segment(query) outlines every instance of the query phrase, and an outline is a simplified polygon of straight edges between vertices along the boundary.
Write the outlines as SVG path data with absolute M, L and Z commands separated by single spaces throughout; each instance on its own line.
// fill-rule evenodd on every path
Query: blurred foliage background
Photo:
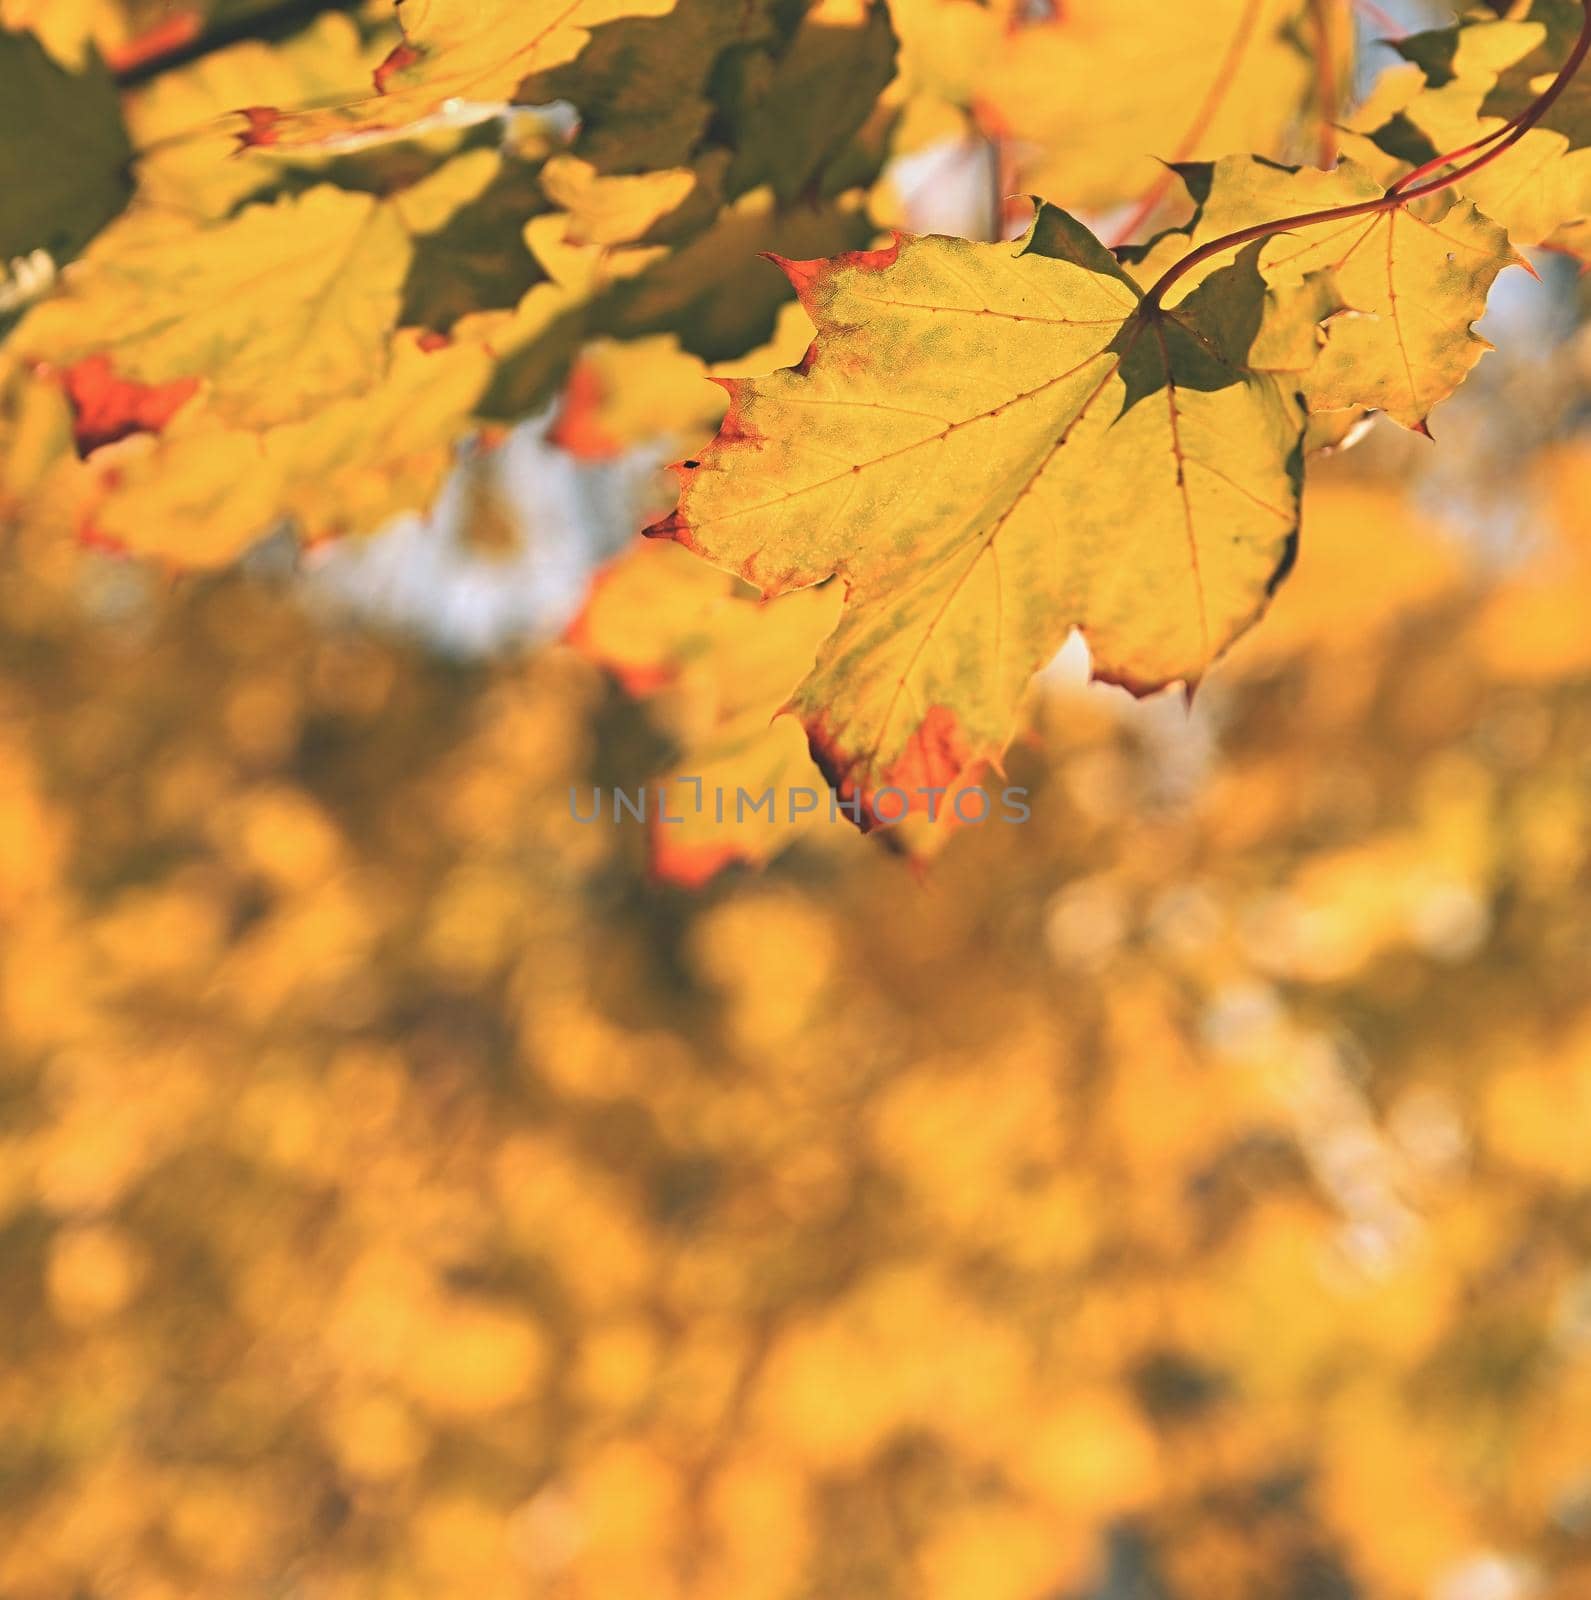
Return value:
M 735 866 L 695 893 L 655 880 L 641 828 L 575 823 L 569 794 L 667 772 L 718 690 L 687 678 L 640 702 L 557 634 L 591 572 L 637 525 L 667 443 L 577 466 L 534 427 L 460 470 L 438 516 L 300 569 L 269 544 L 231 573 L 177 579 L 92 549 L 0 484 L 0 1595 L 28 1600 L 1570 1600 L 1591 1594 L 1591 367 L 1581 285 L 1544 261 L 1545 286 L 1513 274 L 1495 312 L 1510 335 L 1438 421 L 1439 447 L 1383 429 L 1313 472 L 1301 558 L 1272 615 L 1185 707 L 1089 686 L 1066 658 L 1039 683 L 1009 778 L 1033 791 L 1030 824 L 963 829 L 926 872 L 842 828 L 803 834 L 761 872 Z
M 569 786 L 638 779 L 670 758 L 666 719 L 556 644 L 466 661 L 343 616 L 270 567 L 170 583 L 31 527 L 12 530 L 0 600 L 0 1228 L 0 1592 L 10 1597 L 304 1596 L 975 1600 L 1583 1596 L 1591 1580 L 1591 902 L 1587 899 L 1591 745 L 1591 445 L 1572 429 L 1590 363 L 1583 338 L 1491 359 L 1438 449 L 1385 432 L 1316 473 L 1300 567 L 1268 622 L 1185 709 L 1051 676 L 1010 774 L 1033 789 L 1032 823 L 964 830 L 926 877 L 847 830 L 800 841 L 762 874 L 734 868 L 698 895 L 648 881 L 641 830 L 573 822 Z M 1498 467 L 1465 430 L 1512 407 L 1511 532 L 1484 511 Z

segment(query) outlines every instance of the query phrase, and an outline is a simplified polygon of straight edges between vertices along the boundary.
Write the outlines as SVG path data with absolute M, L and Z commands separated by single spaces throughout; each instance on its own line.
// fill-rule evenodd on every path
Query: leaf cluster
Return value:
M 678 509 L 651 528 L 753 584 L 774 614 L 788 592 L 832 584 L 845 602 L 813 659 L 797 649 L 774 705 L 797 713 L 827 779 L 873 823 L 880 789 L 956 786 L 1002 758 L 1028 681 L 1077 629 L 1100 677 L 1144 693 L 1178 682 L 1191 691 L 1263 610 L 1296 559 L 1305 462 L 1376 412 L 1419 432 L 1487 348 L 1473 330 L 1494 280 L 1527 249 L 1579 250 L 1591 204 L 1582 5 L 1539 0 L 1399 42 L 1400 63 L 1350 112 L 1355 24 L 1346 0 L 1236 0 L 1175 10 L 1090 0 L 1052 14 L 967 0 L 533 0 L 413 0 L 314 15 L 222 6 L 192 13 L 179 40 L 134 6 L 96 3 L 41 19 L 23 0 L 8 0 L 3 54 L 16 195 L 0 248 L 15 260 L 0 380 L 47 447 L 28 480 L 90 541 L 183 565 L 221 565 L 284 525 L 307 545 L 368 532 L 432 499 L 460 448 L 562 401 L 561 439 L 622 450 L 650 417 L 656 437 L 685 433 L 704 408 L 696 380 L 772 340 L 793 292 L 818 335 L 802 360 L 769 378 L 734 376 L 719 438 L 684 461 Z M 1015 244 L 996 203 L 990 242 L 912 234 L 911 163 L 948 142 L 987 162 L 996 197 L 1021 184 L 1046 194 Z M 71 129 L 74 160 L 42 164 L 32 151 L 57 126 Z

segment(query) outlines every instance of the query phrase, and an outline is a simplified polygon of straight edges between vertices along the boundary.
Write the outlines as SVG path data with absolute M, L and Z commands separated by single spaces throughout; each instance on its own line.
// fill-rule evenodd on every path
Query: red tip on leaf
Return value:
M 373 77 L 377 92 L 384 94 L 389 91 L 389 84 L 394 77 L 416 65 L 422 58 L 423 52 L 406 41 L 396 45 L 375 71 Z
M 695 551 L 693 531 L 680 512 L 676 511 L 641 530 L 645 538 L 672 540 L 687 549 Z M 684 472 L 694 464 L 687 463 L 677 470 Z
M 1429 427 L 1427 419 L 1422 418 L 1412 426 L 1411 431 L 1434 443 L 1434 437 Z
M 923 806 L 929 821 L 947 835 L 987 821 L 992 812 L 992 803 L 986 793 L 978 810 L 967 815 L 961 804 L 962 796 L 983 788 L 992 766 L 998 768 L 998 763 L 979 760 L 972 762 L 945 791 Z M 890 830 L 879 836 L 880 843 L 905 860 L 922 888 L 931 886 L 930 872 L 936 852 L 928 837 L 920 833 Z
M 673 464 L 671 469 L 680 481 L 680 502 L 675 511 L 641 531 L 646 538 L 670 539 L 697 554 L 701 553 L 695 542 L 687 508 L 689 494 L 695 478 L 708 464 L 704 459 L 691 458 Z M 712 468 L 717 468 L 716 452 L 726 446 L 741 445 L 762 448 L 766 437 L 747 423 L 744 409 L 745 381 L 737 378 L 715 377 L 710 380 L 717 383 L 729 397 L 730 404 L 708 453 L 713 453 Z M 770 587 L 757 578 L 748 561 L 741 574 L 763 592 L 766 598 L 782 591 L 778 585 Z
M 578 459 L 590 461 L 611 461 L 622 453 L 622 445 L 603 426 L 600 419 L 600 410 L 606 394 L 600 375 L 591 363 L 581 362 L 571 372 L 563 393 L 559 412 L 548 433 L 549 441 Z
M 827 263 L 822 259 L 799 261 L 786 258 L 772 252 L 765 252 L 764 257 L 781 270 L 804 302 L 808 292 L 818 279 Z
M 654 880 L 690 890 L 699 890 L 727 867 L 746 858 L 743 852 L 726 843 L 675 840 L 675 827 L 654 820 L 650 833 L 650 869 Z
M 255 148 L 266 147 L 276 144 L 280 138 L 280 124 L 283 119 L 279 109 L 267 106 L 253 106 L 240 109 L 239 113 L 245 120 L 246 128 L 237 136 L 240 148 Z
M 767 252 L 764 257 L 780 268 L 794 288 L 803 305 L 807 305 L 816 288 L 825 277 L 840 269 L 881 272 L 895 264 L 904 235 L 896 230 L 889 245 L 875 250 L 847 252 L 833 258 L 797 261 Z
M 913 813 L 929 815 L 944 798 L 920 791 L 953 789 L 976 759 L 954 714 L 947 706 L 933 705 L 898 757 L 881 775 L 879 783 L 859 787 L 852 774 L 862 758 L 842 751 L 822 715 L 807 724 L 810 752 L 832 788 L 848 803 L 861 799 L 861 830 L 865 833 L 900 822 Z
M 453 341 L 450 335 L 432 330 L 420 332 L 416 340 L 416 346 L 422 353 L 434 353 L 451 346 Z
M 898 230 L 892 230 L 891 243 L 887 246 L 872 250 L 846 252 L 833 259 L 833 265 L 857 270 L 881 272 L 893 266 L 897 261 L 901 244 L 906 235 Z
M 62 373 L 63 385 L 74 412 L 74 438 L 80 454 L 85 457 L 98 448 L 135 434 L 160 432 L 198 388 L 198 379 L 189 378 L 162 385 L 147 385 L 117 376 L 107 355 L 100 354 L 81 361 Z
M 974 758 L 955 715 L 948 707 L 936 704 L 931 707 L 897 759 L 884 774 L 886 784 L 909 789 L 951 786 L 957 780 Z
M 138 69 L 182 49 L 200 36 L 203 26 L 203 17 L 197 11 L 177 11 L 126 43 L 106 50 L 104 60 L 112 73 L 121 74 Z

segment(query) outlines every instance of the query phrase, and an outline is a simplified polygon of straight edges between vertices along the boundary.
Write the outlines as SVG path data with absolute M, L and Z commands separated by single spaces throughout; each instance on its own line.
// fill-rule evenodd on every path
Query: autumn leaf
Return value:
M 672 543 L 640 541 L 596 573 L 582 611 L 568 630 L 566 643 L 611 674 L 627 694 L 647 703 L 654 721 L 676 750 L 669 770 L 645 781 L 634 777 L 625 789 L 632 803 L 645 791 L 649 865 L 656 879 L 696 890 L 734 864 L 763 867 L 799 841 L 839 835 L 854 841 L 851 809 L 842 809 L 811 755 L 799 725 L 778 712 L 839 616 L 842 596 L 833 584 L 763 602 L 743 581 L 715 570 Z M 961 828 L 994 812 L 988 797 L 960 799 L 987 775 L 980 766 L 969 769 L 927 814 L 915 813 L 875 837 L 919 864 L 936 858 Z M 577 807 L 584 815 L 597 803 L 587 796 Z
M 548 197 L 569 216 L 568 237 L 572 243 L 607 245 L 630 243 L 642 238 L 662 219 L 682 205 L 697 186 L 697 176 L 688 168 L 669 169 L 634 175 L 603 176 L 589 163 L 571 155 L 557 155 L 545 162 L 540 182 Z
M 34 310 L 15 333 L 16 350 L 42 381 L 58 380 L 75 412 L 78 449 L 87 457 L 82 532 L 95 540 L 197 566 L 229 561 L 278 524 L 291 523 L 307 541 L 371 531 L 400 512 L 429 503 L 473 419 L 499 349 L 542 340 L 571 303 L 553 284 L 535 283 L 513 310 L 468 312 L 445 338 L 398 325 L 406 297 L 415 292 L 415 252 L 489 191 L 502 173 L 503 155 L 484 150 L 467 153 L 388 200 L 323 185 L 211 224 L 164 209 L 135 209 L 114 226 L 105 245 L 74 264 L 60 293 Z M 433 256 L 422 284 L 439 293 L 448 255 Z
M 115 19 L 115 8 L 96 0 L 0 0 L 0 29 L 31 33 L 58 64 L 71 72 L 81 71 L 88 63 L 89 48 L 97 33 Z
M 671 0 L 518 0 L 398 0 L 398 15 L 405 36 L 376 71 L 374 95 L 324 109 L 298 111 L 274 107 L 256 107 L 242 136 L 245 145 L 277 148 L 395 137 L 453 104 L 467 112 L 509 103 L 526 79 L 576 59 L 596 27 L 617 19 L 667 13 Z
M 1518 248 L 1543 246 L 1587 258 L 1591 253 L 1591 115 L 1582 73 L 1573 73 L 1554 87 L 1554 77 L 1575 55 L 1586 14 L 1574 0 L 1538 0 L 1515 7 L 1505 19 L 1477 11 L 1453 27 L 1413 35 L 1395 44 L 1406 63 L 1388 72 L 1350 120 L 1344 147 L 1386 182 L 1416 166 L 1441 171 L 1443 151 L 1485 152 L 1486 160 L 1458 177 L 1453 187 L 1506 228 Z
M 71 71 L 81 71 L 95 50 L 117 75 L 136 76 L 166 62 L 173 56 L 209 44 L 218 30 L 229 27 L 240 31 L 253 24 L 271 20 L 270 13 L 281 11 L 281 0 L 0 0 L 0 28 L 32 31 L 54 58 Z
M 143 0 L 53 0 L 0 0 L 0 28 L 30 31 L 61 65 L 74 73 L 83 70 L 96 50 L 113 63 L 137 54 L 141 41 L 152 33 L 169 37 L 195 37 L 203 27 L 205 4 L 193 3 L 175 7 Z
M 85 511 L 84 532 L 118 547 L 188 566 L 215 566 L 235 558 L 276 526 L 290 527 L 305 545 L 374 532 L 400 514 L 430 504 L 454 460 L 454 444 L 469 429 L 472 412 L 491 367 L 481 348 L 461 344 L 429 352 L 408 335 L 395 341 L 387 373 L 369 393 L 328 404 L 311 418 L 258 431 L 227 426 L 208 410 L 180 416 L 158 434 L 137 434 L 84 464 L 95 485 L 95 497 Z
M 1044 205 L 1018 246 L 902 236 L 886 251 L 785 266 L 819 332 L 801 368 L 730 386 L 731 409 L 717 440 L 681 469 L 680 508 L 654 529 L 751 581 L 767 599 L 841 575 L 847 607 L 814 668 L 791 696 L 820 764 L 841 794 L 860 797 L 871 823 L 880 791 L 936 789 L 1004 749 L 1025 683 L 1077 626 L 1088 636 L 1097 675 L 1146 693 L 1177 680 L 1196 684 L 1223 649 L 1257 617 L 1290 560 L 1296 528 L 1304 412 L 1286 382 L 1248 364 L 1261 339 L 1282 348 L 1287 313 L 1265 292 L 1251 253 L 1167 312 L 1147 306 L 1132 279 L 1079 223 Z
M 238 159 L 232 117 L 238 107 L 266 99 L 285 104 L 320 104 L 360 94 L 389 48 L 380 32 L 368 38 L 349 15 L 329 14 L 277 43 L 246 39 L 162 73 L 124 96 L 129 131 L 136 146 L 140 199 L 217 220 L 244 202 L 266 200 L 291 182 L 303 188 L 310 173 L 323 180 L 331 162 L 327 152 L 312 148 Z
M 396 212 L 369 196 L 323 187 L 268 205 L 249 207 L 224 224 L 198 228 L 186 217 L 149 209 L 130 214 L 85 257 L 61 294 L 35 310 L 15 336 L 24 354 L 62 366 L 111 350 L 119 375 L 146 385 L 202 379 L 213 409 L 235 425 L 267 425 L 301 416 L 318 402 L 369 388 L 379 379 L 410 259 L 410 241 Z
M 839 253 L 867 242 L 875 233 L 860 192 L 849 192 L 828 203 L 780 208 L 770 190 L 759 187 L 724 207 L 699 231 L 645 263 L 644 269 L 611 284 L 593 309 L 592 332 L 625 340 L 661 333 L 676 332 L 684 348 L 708 361 L 733 360 L 771 337 L 784 307 L 790 303 L 791 288 L 758 257 L 763 254 L 798 256 Z
M 1479 213 L 1473 204 L 1450 195 L 1437 195 L 1408 204 L 1280 234 L 1264 245 L 1258 264 L 1267 282 L 1279 289 L 1328 274 L 1347 312 L 1335 318 L 1303 388 L 1312 411 L 1335 412 L 1358 406 L 1382 410 L 1405 426 L 1423 431 L 1430 410 L 1457 388 L 1490 345 L 1472 329 L 1501 270 L 1522 263 L 1503 229 Z M 1180 169 L 1200 208 L 1190 231 L 1162 236 L 1133 269 L 1150 283 L 1183 255 L 1236 232 L 1310 212 L 1375 203 L 1387 192 L 1353 162 L 1344 160 L 1332 172 L 1284 168 L 1250 157 L 1230 157 L 1212 165 Z M 1186 281 L 1197 282 L 1204 266 L 1188 274 Z
M 998 9 L 968 0 L 891 0 L 891 18 L 900 44 L 900 92 L 903 98 L 923 97 L 964 107 L 972 106 L 999 50 L 1005 21 Z
M 1570 56 L 1586 14 L 1574 0 L 1537 0 L 1527 9 L 1505 19 L 1483 14 L 1466 18 L 1458 26 L 1410 36 L 1395 45 L 1406 64 L 1388 73 L 1353 119 L 1345 147 L 1387 183 L 1416 165 L 1436 161 L 1442 152 L 1476 145 L 1506 133 L 1508 120 L 1524 114 Z M 1591 257 L 1591 105 L 1582 76 L 1573 77 L 1536 125 L 1498 151 L 1482 168 L 1462 178 L 1455 189 L 1507 230 L 1516 248 L 1545 246 Z

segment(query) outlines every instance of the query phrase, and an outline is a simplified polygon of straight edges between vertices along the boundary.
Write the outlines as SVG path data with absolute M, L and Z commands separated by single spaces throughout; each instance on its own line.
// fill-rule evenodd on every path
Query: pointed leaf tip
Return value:
M 793 260 L 769 251 L 762 255 L 781 270 L 794 288 L 804 306 L 822 281 L 845 269 L 877 272 L 886 270 L 897 262 L 902 243 L 912 236 L 898 230 L 893 230 L 891 244 L 877 249 L 846 252 L 834 257 L 805 260 Z
M 378 93 L 388 94 L 393 79 L 417 65 L 424 57 L 424 52 L 407 41 L 397 44 L 376 69 L 373 75 L 374 85 Z

